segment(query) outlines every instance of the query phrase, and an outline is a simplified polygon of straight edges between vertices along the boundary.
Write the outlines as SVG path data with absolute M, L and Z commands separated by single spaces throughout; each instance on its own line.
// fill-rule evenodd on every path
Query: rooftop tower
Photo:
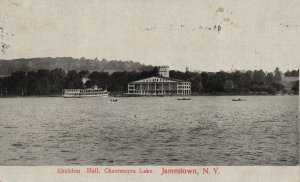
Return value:
M 159 69 L 159 76 L 165 77 L 169 77 L 169 66 L 160 66 Z

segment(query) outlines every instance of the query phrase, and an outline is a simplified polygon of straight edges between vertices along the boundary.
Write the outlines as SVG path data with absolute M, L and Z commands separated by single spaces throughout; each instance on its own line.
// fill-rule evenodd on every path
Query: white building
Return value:
M 172 78 L 169 78 L 169 67 L 167 66 L 161 66 L 159 70 L 159 75 L 161 76 L 155 76 L 131 82 L 128 85 L 128 91 L 127 95 L 190 95 L 191 93 L 191 84 L 190 82 Z

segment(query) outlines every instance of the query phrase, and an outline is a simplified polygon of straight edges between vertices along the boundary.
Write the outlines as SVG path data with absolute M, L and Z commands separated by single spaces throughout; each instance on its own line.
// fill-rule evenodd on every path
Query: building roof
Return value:
M 166 77 L 160 76 L 153 76 L 151 77 L 150 77 L 134 81 L 130 82 L 131 83 L 150 83 L 165 82 L 188 82 L 190 81 L 186 81 L 178 79 Z M 163 79 L 166 81 L 154 81 L 151 79 Z

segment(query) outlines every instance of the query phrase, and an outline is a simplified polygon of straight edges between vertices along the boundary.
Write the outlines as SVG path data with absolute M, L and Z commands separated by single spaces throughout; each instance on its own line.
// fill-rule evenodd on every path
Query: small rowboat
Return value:
M 247 101 L 242 99 L 238 98 L 240 99 L 232 99 L 232 101 Z
M 121 102 L 117 99 L 111 99 L 110 98 L 109 103 L 116 103 Z
M 179 98 L 176 100 L 191 100 L 191 98 Z

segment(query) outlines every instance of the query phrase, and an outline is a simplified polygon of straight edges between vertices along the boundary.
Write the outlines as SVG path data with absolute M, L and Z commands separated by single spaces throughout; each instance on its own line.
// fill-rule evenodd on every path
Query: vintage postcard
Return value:
M 299 154 L 299 126 L 300 4 L 298 0 L 233 1 L 201 0 L 85 0 L 0 0 L 0 182 L 25 181 L 210 181 L 300 181 Z

